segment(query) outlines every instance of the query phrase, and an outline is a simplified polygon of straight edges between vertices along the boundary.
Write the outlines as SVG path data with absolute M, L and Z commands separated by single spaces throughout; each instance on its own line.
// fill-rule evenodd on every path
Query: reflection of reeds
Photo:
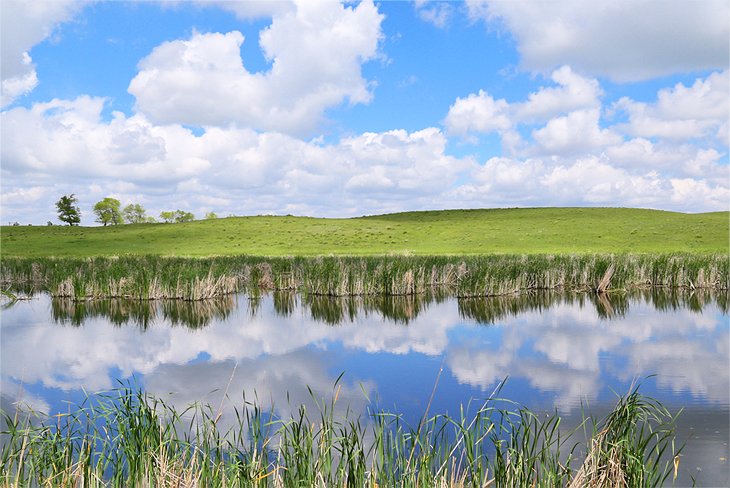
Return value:
M 155 323 L 156 318 L 160 315 L 175 325 L 181 325 L 192 328 L 199 328 L 208 325 L 212 319 L 224 320 L 236 305 L 235 298 L 231 295 L 218 298 L 198 301 L 166 300 L 162 301 L 111 299 L 78 301 L 66 298 L 54 298 L 51 302 L 51 311 L 54 321 L 61 323 L 69 323 L 75 325 L 81 325 L 90 318 L 102 317 L 119 326 L 133 324 L 145 330 Z
M 444 487 L 485 486 L 661 486 L 675 471 L 679 453 L 674 451 L 674 418 L 657 402 L 642 396 L 635 389 L 620 400 L 607 418 L 596 423 L 587 418 L 584 424 L 593 434 L 585 445 L 587 457 L 576 457 L 576 446 L 585 442 L 574 433 L 562 433 L 559 414 L 540 416 L 514 403 L 490 397 L 475 411 L 467 406 L 456 416 L 441 414 L 423 418 L 415 427 L 407 425 L 400 414 L 380 411 L 363 416 L 348 409 L 344 415 L 335 414 L 339 391 L 336 386 L 329 401 L 318 402 L 314 412 L 302 406 L 289 418 L 278 418 L 252 402 L 235 407 L 234 425 L 229 428 L 220 427 L 221 410 L 207 405 L 192 405 L 182 411 L 138 390 L 124 389 L 88 398 L 81 407 L 37 423 L 22 415 L 4 416 L 3 441 L 0 445 L 0 482 L 4 486 L 246 486 L 258 487 L 401 486 Z
M 354 321 L 360 308 L 360 300 L 355 297 L 332 297 L 312 295 L 306 295 L 303 302 L 309 309 L 312 319 L 321 322 L 331 325 L 336 325 Z
M 407 295 L 405 296 L 384 296 L 368 297 L 364 302 L 364 306 L 367 311 L 376 311 L 384 318 L 393 322 L 407 324 L 414 319 L 423 311 L 430 300 L 428 296 L 424 295 Z
M 487 325 L 494 324 L 508 317 L 514 317 L 526 312 L 546 310 L 559 303 L 571 300 L 574 296 L 546 291 L 488 297 L 471 297 L 458 299 L 458 310 L 461 318 L 473 320 L 479 323 Z
M 274 309 L 277 314 L 284 317 L 290 316 L 296 308 L 296 303 L 297 293 L 290 291 L 278 291 L 273 293 L 273 299 Z
M 161 301 L 161 306 L 162 316 L 174 325 L 182 325 L 191 328 L 201 328 L 206 326 L 213 320 L 225 320 L 236 306 L 236 302 L 232 295 L 212 299 L 193 301 L 171 300 L 165 300 Z
M 724 290 L 730 289 L 730 257 L 722 255 L 562 255 L 410 256 L 406 255 L 363 257 L 269 258 L 245 256 L 215 257 L 201 259 L 169 258 L 150 256 L 135 257 L 72 259 L 41 259 L 3 258 L 0 264 L 0 281 L 19 289 L 28 285 L 49 291 L 52 295 L 79 299 L 113 297 L 139 299 L 171 299 L 200 300 L 240 291 L 289 290 L 325 296 L 378 295 L 396 296 L 420 294 L 438 287 L 453 289 L 459 297 L 504 295 L 532 290 L 555 289 L 601 292 L 640 287 L 658 287 Z
M 592 303 L 599 317 L 607 319 L 625 316 L 632 300 L 641 299 L 659 310 L 675 310 L 686 309 L 698 312 L 715 303 L 723 313 L 728 313 L 728 293 L 722 291 L 655 288 L 636 290 L 625 293 L 569 293 L 541 290 L 501 296 L 457 298 L 458 313 L 461 317 L 482 324 L 494 324 L 506 318 L 532 311 L 542 311 L 561 303 L 576 303 L 582 307 Z M 146 330 L 160 316 L 172 323 L 194 328 L 204 327 L 214 320 L 225 320 L 237 305 L 236 295 L 227 295 L 219 298 L 196 301 L 172 300 L 126 300 L 122 299 L 76 300 L 65 298 L 52 298 L 51 313 L 55 322 L 81 325 L 90 317 L 103 317 L 118 326 L 132 324 Z M 390 296 L 338 297 L 300 294 L 285 291 L 272 293 L 274 313 L 289 317 L 301 303 L 312 319 L 331 325 L 355 321 L 359 315 L 377 314 L 387 321 L 406 324 L 415 319 L 433 303 L 440 303 L 454 296 L 441 288 L 416 295 Z M 264 297 L 258 292 L 247 297 L 249 316 L 256 317 Z
M 51 303 L 51 311 L 54 321 L 61 323 L 70 323 L 74 325 L 81 325 L 90 318 L 99 317 L 104 317 L 113 324 L 120 326 L 130 324 L 146 329 L 154 323 L 156 315 L 156 306 L 155 302 L 111 299 L 78 301 L 66 298 L 52 298 Z

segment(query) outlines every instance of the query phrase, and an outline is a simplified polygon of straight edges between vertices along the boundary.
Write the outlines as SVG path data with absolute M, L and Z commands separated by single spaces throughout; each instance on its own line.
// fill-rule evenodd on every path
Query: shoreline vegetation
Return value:
M 142 300 L 175 299 L 197 301 L 243 292 L 255 295 L 263 291 L 292 291 L 308 296 L 401 296 L 418 295 L 431 291 L 443 291 L 461 298 L 511 295 L 537 290 L 553 290 L 603 293 L 613 291 L 655 287 L 723 291 L 730 290 L 730 256 L 721 254 L 594 254 L 572 255 L 553 255 L 416 256 L 400 255 L 361 257 L 330 256 L 310 257 L 223 256 L 206 258 L 139 256 L 76 258 L 37 258 L 3 257 L 0 263 L 0 283 L 5 294 L 48 292 L 52 297 L 80 300 L 111 298 Z
M 182 410 L 137 388 L 126 387 L 89 397 L 67 413 L 52 416 L 28 415 L 28 411 L 1 412 L 0 477 L 2 486 L 129 486 L 148 487 L 243 486 L 247 487 L 412 486 L 451 488 L 494 486 L 632 486 L 655 487 L 677 477 L 682 446 L 676 445 L 675 416 L 658 402 L 639 393 L 634 385 L 602 420 L 587 416 L 575 429 L 562 425 L 559 413 L 539 414 L 511 401 L 496 397 L 501 386 L 481 404 L 464 405 L 456 415 L 428 413 L 430 402 L 416 426 L 408 425 L 400 415 L 372 409 L 360 415 L 338 404 L 339 377 L 329 398 L 312 396 L 315 406 L 293 406 L 291 418 L 277 418 L 273 411 L 244 398 L 233 405 L 233 421 L 222 420 L 223 406 L 193 404 Z

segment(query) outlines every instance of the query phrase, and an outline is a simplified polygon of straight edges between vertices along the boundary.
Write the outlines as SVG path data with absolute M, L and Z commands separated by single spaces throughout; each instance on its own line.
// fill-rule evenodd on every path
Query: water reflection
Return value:
M 236 306 L 236 296 L 229 295 L 224 297 L 200 301 L 166 300 L 155 301 L 110 299 L 78 301 L 66 298 L 53 298 L 51 302 L 52 316 L 55 322 L 77 326 L 83 325 L 88 318 L 104 318 L 116 326 L 133 325 L 145 330 L 154 325 L 157 320 L 161 319 L 172 325 L 180 325 L 194 329 L 208 326 L 212 320 L 225 320 Z
M 303 306 L 313 320 L 330 325 L 355 322 L 359 315 L 368 316 L 373 314 L 393 323 L 407 324 L 415 319 L 432 304 L 438 304 L 450 299 L 456 300 L 460 318 L 487 325 L 528 312 L 540 312 L 561 303 L 574 304 L 582 308 L 591 305 L 600 319 L 609 319 L 626 316 L 632 301 L 650 304 L 654 309 L 663 311 L 690 310 L 698 313 L 711 304 L 716 304 L 724 313 L 728 313 L 728 294 L 703 291 L 660 290 L 654 289 L 628 293 L 594 294 L 579 293 L 535 292 L 494 297 L 453 298 L 444 293 L 435 292 L 406 296 L 373 296 L 331 297 L 315 295 L 303 296 L 293 292 L 278 292 L 271 294 L 274 312 L 281 317 L 289 317 Z M 52 316 L 55 322 L 80 326 L 89 318 L 104 318 L 116 325 L 133 325 L 146 330 L 160 318 L 170 324 L 196 328 L 206 327 L 214 320 L 225 320 L 238 305 L 238 299 L 248 299 L 248 315 L 253 318 L 258 314 L 263 296 L 231 296 L 199 301 L 170 300 L 152 301 L 118 300 L 114 299 L 79 301 L 60 298 L 52 298 Z
M 354 412 L 366 412 L 368 397 L 417 421 L 429 399 L 440 365 L 445 366 L 431 412 L 458 412 L 459 403 L 489 395 L 496 383 L 509 376 L 506 396 L 534 408 L 558 409 L 565 415 L 578 417 L 585 402 L 598 410 L 610 408 L 616 392 L 626 392 L 633 379 L 653 375 L 645 391 L 674 409 L 687 406 L 684 429 L 703 429 L 703 442 L 687 449 L 687 459 L 712 459 L 712 467 L 703 465 L 702 484 L 727 484 L 730 387 L 730 332 L 727 295 L 652 291 L 635 294 L 596 295 L 543 293 L 517 296 L 457 300 L 444 296 L 323 298 L 280 293 L 255 297 L 233 296 L 212 302 L 68 302 L 41 297 L 3 309 L 0 333 L 3 407 L 21 399 L 48 413 L 67 409 L 63 401 L 83 390 L 91 392 L 114 387 L 117 380 L 138 376 L 147 390 L 162 397 L 174 392 L 169 401 L 179 406 L 202 400 L 218 406 L 226 393 L 233 402 L 255 391 L 264 406 L 271 404 L 284 417 L 291 405 L 312 404 L 310 390 L 317 395 L 330 393 L 335 379 L 345 370 L 341 396 Z

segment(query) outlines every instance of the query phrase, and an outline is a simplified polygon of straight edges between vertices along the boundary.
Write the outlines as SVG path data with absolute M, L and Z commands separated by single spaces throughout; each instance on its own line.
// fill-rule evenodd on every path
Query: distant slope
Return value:
M 180 224 L 146 224 L 103 227 L 70 227 L 54 226 L 2 227 L 0 231 L 1 256 L 91 256 L 137 254 L 195 256 L 249 254 L 254 255 L 362 255 L 411 252 L 417 254 L 474 254 L 497 253 L 522 254 L 549 253 L 600 253 L 651 252 L 728 253 L 730 249 L 730 212 L 688 214 L 651 210 L 614 208 L 534 208 L 413 212 L 345 219 L 271 216 L 237 217 Z

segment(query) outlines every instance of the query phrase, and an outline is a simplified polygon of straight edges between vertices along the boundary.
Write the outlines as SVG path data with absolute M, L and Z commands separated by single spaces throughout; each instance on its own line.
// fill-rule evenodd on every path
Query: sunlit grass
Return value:
M 529 209 L 454 210 L 433 212 L 414 212 L 348 219 L 326 219 L 284 216 L 237 217 L 178 224 L 143 224 L 101 227 L 25 226 L 2 226 L 0 240 L 3 256 L 38 257 L 80 257 L 126 255 L 200 256 L 223 255 L 285 256 L 344 255 L 373 255 L 393 253 L 410 253 L 424 255 L 504 253 L 508 254 L 659 253 L 729 253 L 730 212 L 690 214 L 638 209 L 604 208 L 538 208 Z

